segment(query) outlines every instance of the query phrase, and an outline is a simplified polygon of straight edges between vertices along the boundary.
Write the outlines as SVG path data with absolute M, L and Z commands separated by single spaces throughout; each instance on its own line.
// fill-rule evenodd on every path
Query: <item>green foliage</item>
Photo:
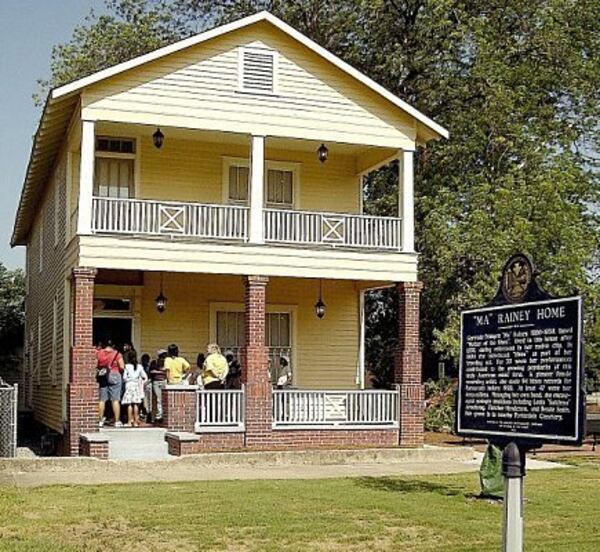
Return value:
M 447 127 L 452 137 L 418 150 L 416 168 L 416 231 L 420 262 L 420 278 L 424 281 L 422 338 L 426 362 L 434 366 L 439 358 L 454 361 L 458 356 L 459 311 L 483 304 L 493 296 L 502 264 L 515 250 L 532 254 L 539 270 L 541 283 L 554 295 L 580 292 L 585 296 L 587 365 L 591 377 L 600 370 L 598 315 L 600 284 L 593 276 L 599 272 L 599 147 L 598 116 L 600 112 L 600 0 L 356 0 L 344 2 L 317 0 L 225 0 L 109 0 L 109 16 L 91 17 L 75 31 L 71 42 L 54 48 L 49 86 L 60 84 L 155 48 L 171 40 L 266 8 Z M 394 342 L 388 327 L 392 296 L 376 297 L 368 348 L 369 365 L 380 364 L 383 379 L 388 374 Z M 396 209 L 396 167 L 391 167 L 370 176 L 365 183 L 366 212 L 391 215 Z M 370 353 L 382 355 L 379 364 Z
M 425 428 L 428 431 L 441 432 L 452 432 L 455 424 L 455 407 L 456 383 L 448 379 L 444 379 L 439 381 L 429 380 L 425 381 Z
M 15 270 L 8 270 L 4 265 L 0 263 L 0 349 L 2 352 L 2 356 L 8 356 L 17 352 L 21 347 L 23 340 L 24 314 L 25 281 L 23 271 L 19 269 Z

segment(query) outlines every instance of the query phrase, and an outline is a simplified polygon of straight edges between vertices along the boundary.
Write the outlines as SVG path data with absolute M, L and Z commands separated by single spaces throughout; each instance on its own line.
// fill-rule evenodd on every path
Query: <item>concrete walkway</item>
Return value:
M 404 476 L 460 473 L 478 471 L 482 456 L 469 447 L 427 447 L 423 449 L 374 449 L 366 451 L 319 451 L 204 454 L 159 461 L 133 461 L 117 460 L 105 461 L 88 458 L 48 458 L 0 460 L 0 485 L 27 487 L 51 485 L 72 485 L 147 482 L 173 482 L 223 480 L 290 479 L 311 479 L 357 477 Z M 543 469 L 564 467 L 557 463 L 529 460 L 527 469 Z

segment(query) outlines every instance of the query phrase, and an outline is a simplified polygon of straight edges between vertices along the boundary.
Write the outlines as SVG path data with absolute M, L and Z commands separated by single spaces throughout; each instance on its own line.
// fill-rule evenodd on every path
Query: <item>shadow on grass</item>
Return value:
M 407 494 L 410 493 L 433 493 L 445 496 L 462 496 L 466 497 L 469 495 L 459 488 L 427 481 L 407 479 L 400 479 L 389 477 L 363 477 L 356 480 L 357 485 L 373 490 Z

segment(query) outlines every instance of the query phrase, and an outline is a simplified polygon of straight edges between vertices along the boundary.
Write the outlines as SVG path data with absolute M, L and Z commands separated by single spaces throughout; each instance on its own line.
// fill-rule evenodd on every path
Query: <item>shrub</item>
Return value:
M 425 386 L 425 427 L 426 431 L 441 432 L 450 432 L 454 430 L 455 416 L 455 398 L 457 382 L 446 378 L 438 381 L 430 380 L 426 381 Z

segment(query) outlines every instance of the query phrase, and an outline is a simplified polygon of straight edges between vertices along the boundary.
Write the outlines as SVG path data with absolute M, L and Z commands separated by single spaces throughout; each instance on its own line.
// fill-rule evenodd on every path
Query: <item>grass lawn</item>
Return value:
M 205 482 L 178 484 L 140 484 L 97 486 L 49 487 L 30 489 L 0 488 L 0 550 L 21 551 L 173 551 L 182 552 L 196 550 L 325 551 L 434 550 L 463 551 L 500 550 L 501 505 L 475 499 L 474 495 L 479 491 L 477 473 L 452 476 L 435 476 L 408 478 L 373 478 L 326 480 Z M 526 479 L 526 550 L 566 550 L 579 552 L 600 550 L 600 464 L 590 460 L 568 469 L 530 472 Z

